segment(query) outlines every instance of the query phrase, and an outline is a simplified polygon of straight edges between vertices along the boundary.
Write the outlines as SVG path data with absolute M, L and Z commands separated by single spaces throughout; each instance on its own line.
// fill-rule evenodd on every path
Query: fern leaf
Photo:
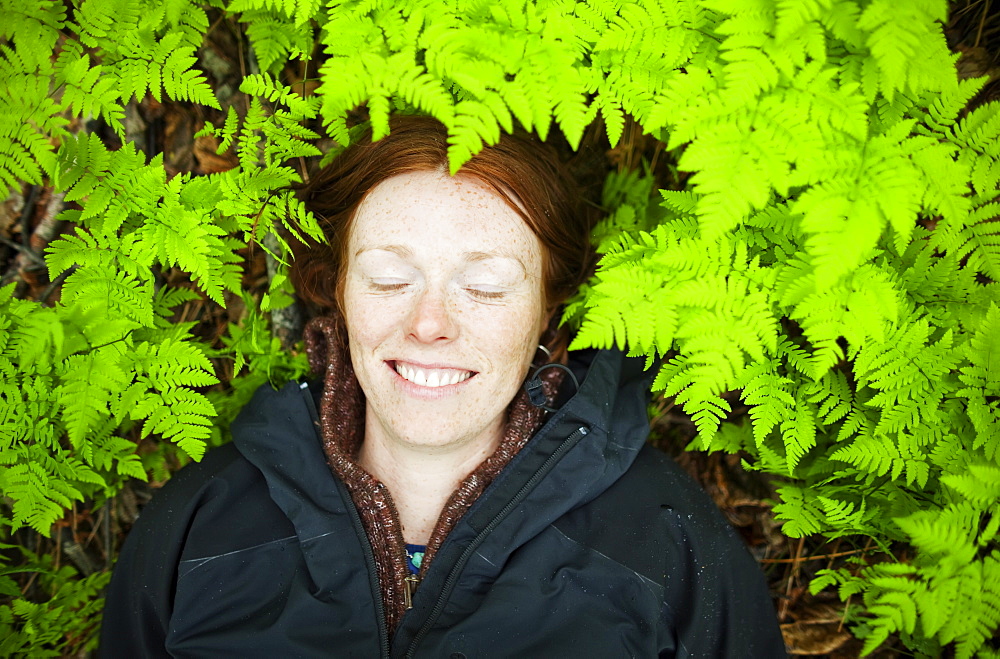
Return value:
M 104 485 L 104 480 L 76 458 L 63 452 L 57 457 L 38 451 L 29 451 L 14 464 L 0 466 L 0 489 L 13 500 L 13 529 L 27 525 L 42 534 L 48 535 L 52 524 L 73 501 L 83 501 L 84 495 L 78 486 L 82 484 Z
M 455 173 L 473 154 L 478 152 L 484 144 L 496 144 L 500 138 L 500 126 L 493 112 L 484 104 L 466 99 L 456 104 L 453 122 L 450 126 L 448 155 L 451 175 Z
M 783 442 L 785 446 L 790 476 L 804 455 L 816 445 L 816 432 L 815 413 L 811 405 L 797 400 L 790 418 L 781 422 L 780 427 Z
M 749 413 L 751 418 L 755 443 L 759 446 L 770 432 L 793 413 L 795 402 L 791 392 L 792 381 L 778 374 L 778 360 L 770 360 L 765 362 L 758 362 L 750 365 L 736 381 L 736 386 L 743 389 L 742 398 L 751 407 Z
M 743 105 L 748 104 L 760 94 L 771 90 L 778 84 L 779 72 L 769 57 L 761 50 L 757 48 L 739 48 L 731 50 L 723 50 L 720 57 L 727 62 L 724 69 L 724 77 L 727 93 L 736 104 Z
M 132 322 L 133 326 L 153 326 L 153 316 L 150 295 L 152 286 L 151 282 L 138 280 L 124 271 L 98 269 L 97 267 L 80 267 L 65 280 L 63 294 L 68 302 L 72 302 L 82 311 L 89 310 L 91 314 L 104 313 L 107 318 L 122 318 Z M 107 328 L 95 326 L 94 331 L 104 332 Z
M 786 535 L 793 538 L 805 536 L 820 532 L 825 526 L 825 517 L 822 506 L 814 493 L 795 485 L 787 485 L 778 488 L 777 492 L 781 502 L 772 507 L 777 520 L 782 521 L 782 532 Z
M 881 92 L 891 100 L 896 92 L 907 90 L 917 93 L 924 91 L 929 80 L 947 79 L 948 58 L 940 56 L 948 50 L 941 33 L 934 23 L 947 19 L 947 5 L 943 2 L 913 3 L 904 9 L 889 0 L 875 0 L 862 11 L 857 26 L 868 33 L 866 43 L 879 67 Z M 926 66 L 924 71 L 917 70 Z
M 90 432 L 107 419 L 110 414 L 108 404 L 114 394 L 128 385 L 130 379 L 118 363 L 122 350 L 122 344 L 112 344 L 83 355 L 72 355 L 62 363 L 60 379 L 62 383 L 56 393 L 64 404 L 63 416 L 70 441 L 78 450 Z

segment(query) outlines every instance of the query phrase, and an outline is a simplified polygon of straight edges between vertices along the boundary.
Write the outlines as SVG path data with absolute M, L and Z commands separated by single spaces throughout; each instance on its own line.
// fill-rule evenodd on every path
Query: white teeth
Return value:
M 456 384 L 471 377 L 472 373 L 468 371 L 463 371 L 451 369 L 443 370 L 431 370 L 427 371 L 401 364 L 397 362 L 394 369 L 405 379 L 418 385 L 433 388 L 441 387 Z

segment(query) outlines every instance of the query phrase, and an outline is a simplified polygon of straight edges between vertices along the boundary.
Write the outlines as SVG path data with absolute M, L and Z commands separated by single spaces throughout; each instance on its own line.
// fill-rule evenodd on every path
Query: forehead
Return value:
M 421 171 L 397 175 L 380 183 L 365 198 L 357 209 L 349 239 L 349 254 L 355 254 L 360 250 L 392 246 L 416 249 L 430 245 L 449 248 L 456 252 L 496 253 L 515 256 L 527 264 L 541 259 L 541 244 L 524 220 L 502 197 L 484 183 L 469 177 L 453 177 L 443 172 Z

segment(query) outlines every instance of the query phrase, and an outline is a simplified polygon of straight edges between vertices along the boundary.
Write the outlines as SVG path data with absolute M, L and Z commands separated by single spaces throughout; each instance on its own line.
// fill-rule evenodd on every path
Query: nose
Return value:
M 409 334 L 418 341 L 428 343 L 455 338 L 456 330 L 454 311 L 449 308 L 448 301 L 442 290 L 426 289 L 416 300 L 409 323 Z

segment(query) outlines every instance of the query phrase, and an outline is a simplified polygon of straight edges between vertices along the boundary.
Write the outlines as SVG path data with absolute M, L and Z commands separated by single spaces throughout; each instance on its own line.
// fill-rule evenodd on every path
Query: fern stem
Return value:
M 31 221 L 41 188 L 37 185 L 31 185 L 29 194 L 27 199 L 25 200 L 19 220 L 21 227 L 21 240 L 25 248 L 30 249 L 31 225 Z
M 792 598 L 791 595 L 792 588 L 803 560 L 801 556 L 804 546 L 805 536 L 799 538 L 793 558 L 788 561 L 791 565 L 791 572 L 786 578 L 786 586 L 784 596 L 778 617 L 780 621 L 786 619 Z
M 856 550 L 844 551 L 804 557 L 787 558 L 779 559 L 760 559 L 759 563 L 770 564 L 780 564 L 829 559 L 858 554 L 862 553 L 863 550 L 858 549 Z
M 63 272 L 54 280 L 49 284 L 39 297 L 37 301 L 44 306 L 49 298 L 57 288 L 61 286 L 69 276 L 77 270 L 78 266 L 74 265 Z
M 982 13 L 977 32 L 976 39 L 973 46 L 974 47 L 978 48 L 980 43 L 985 22 L 986 18 L 989 14 L 990 0 L 985 0 L 985 6 Z

